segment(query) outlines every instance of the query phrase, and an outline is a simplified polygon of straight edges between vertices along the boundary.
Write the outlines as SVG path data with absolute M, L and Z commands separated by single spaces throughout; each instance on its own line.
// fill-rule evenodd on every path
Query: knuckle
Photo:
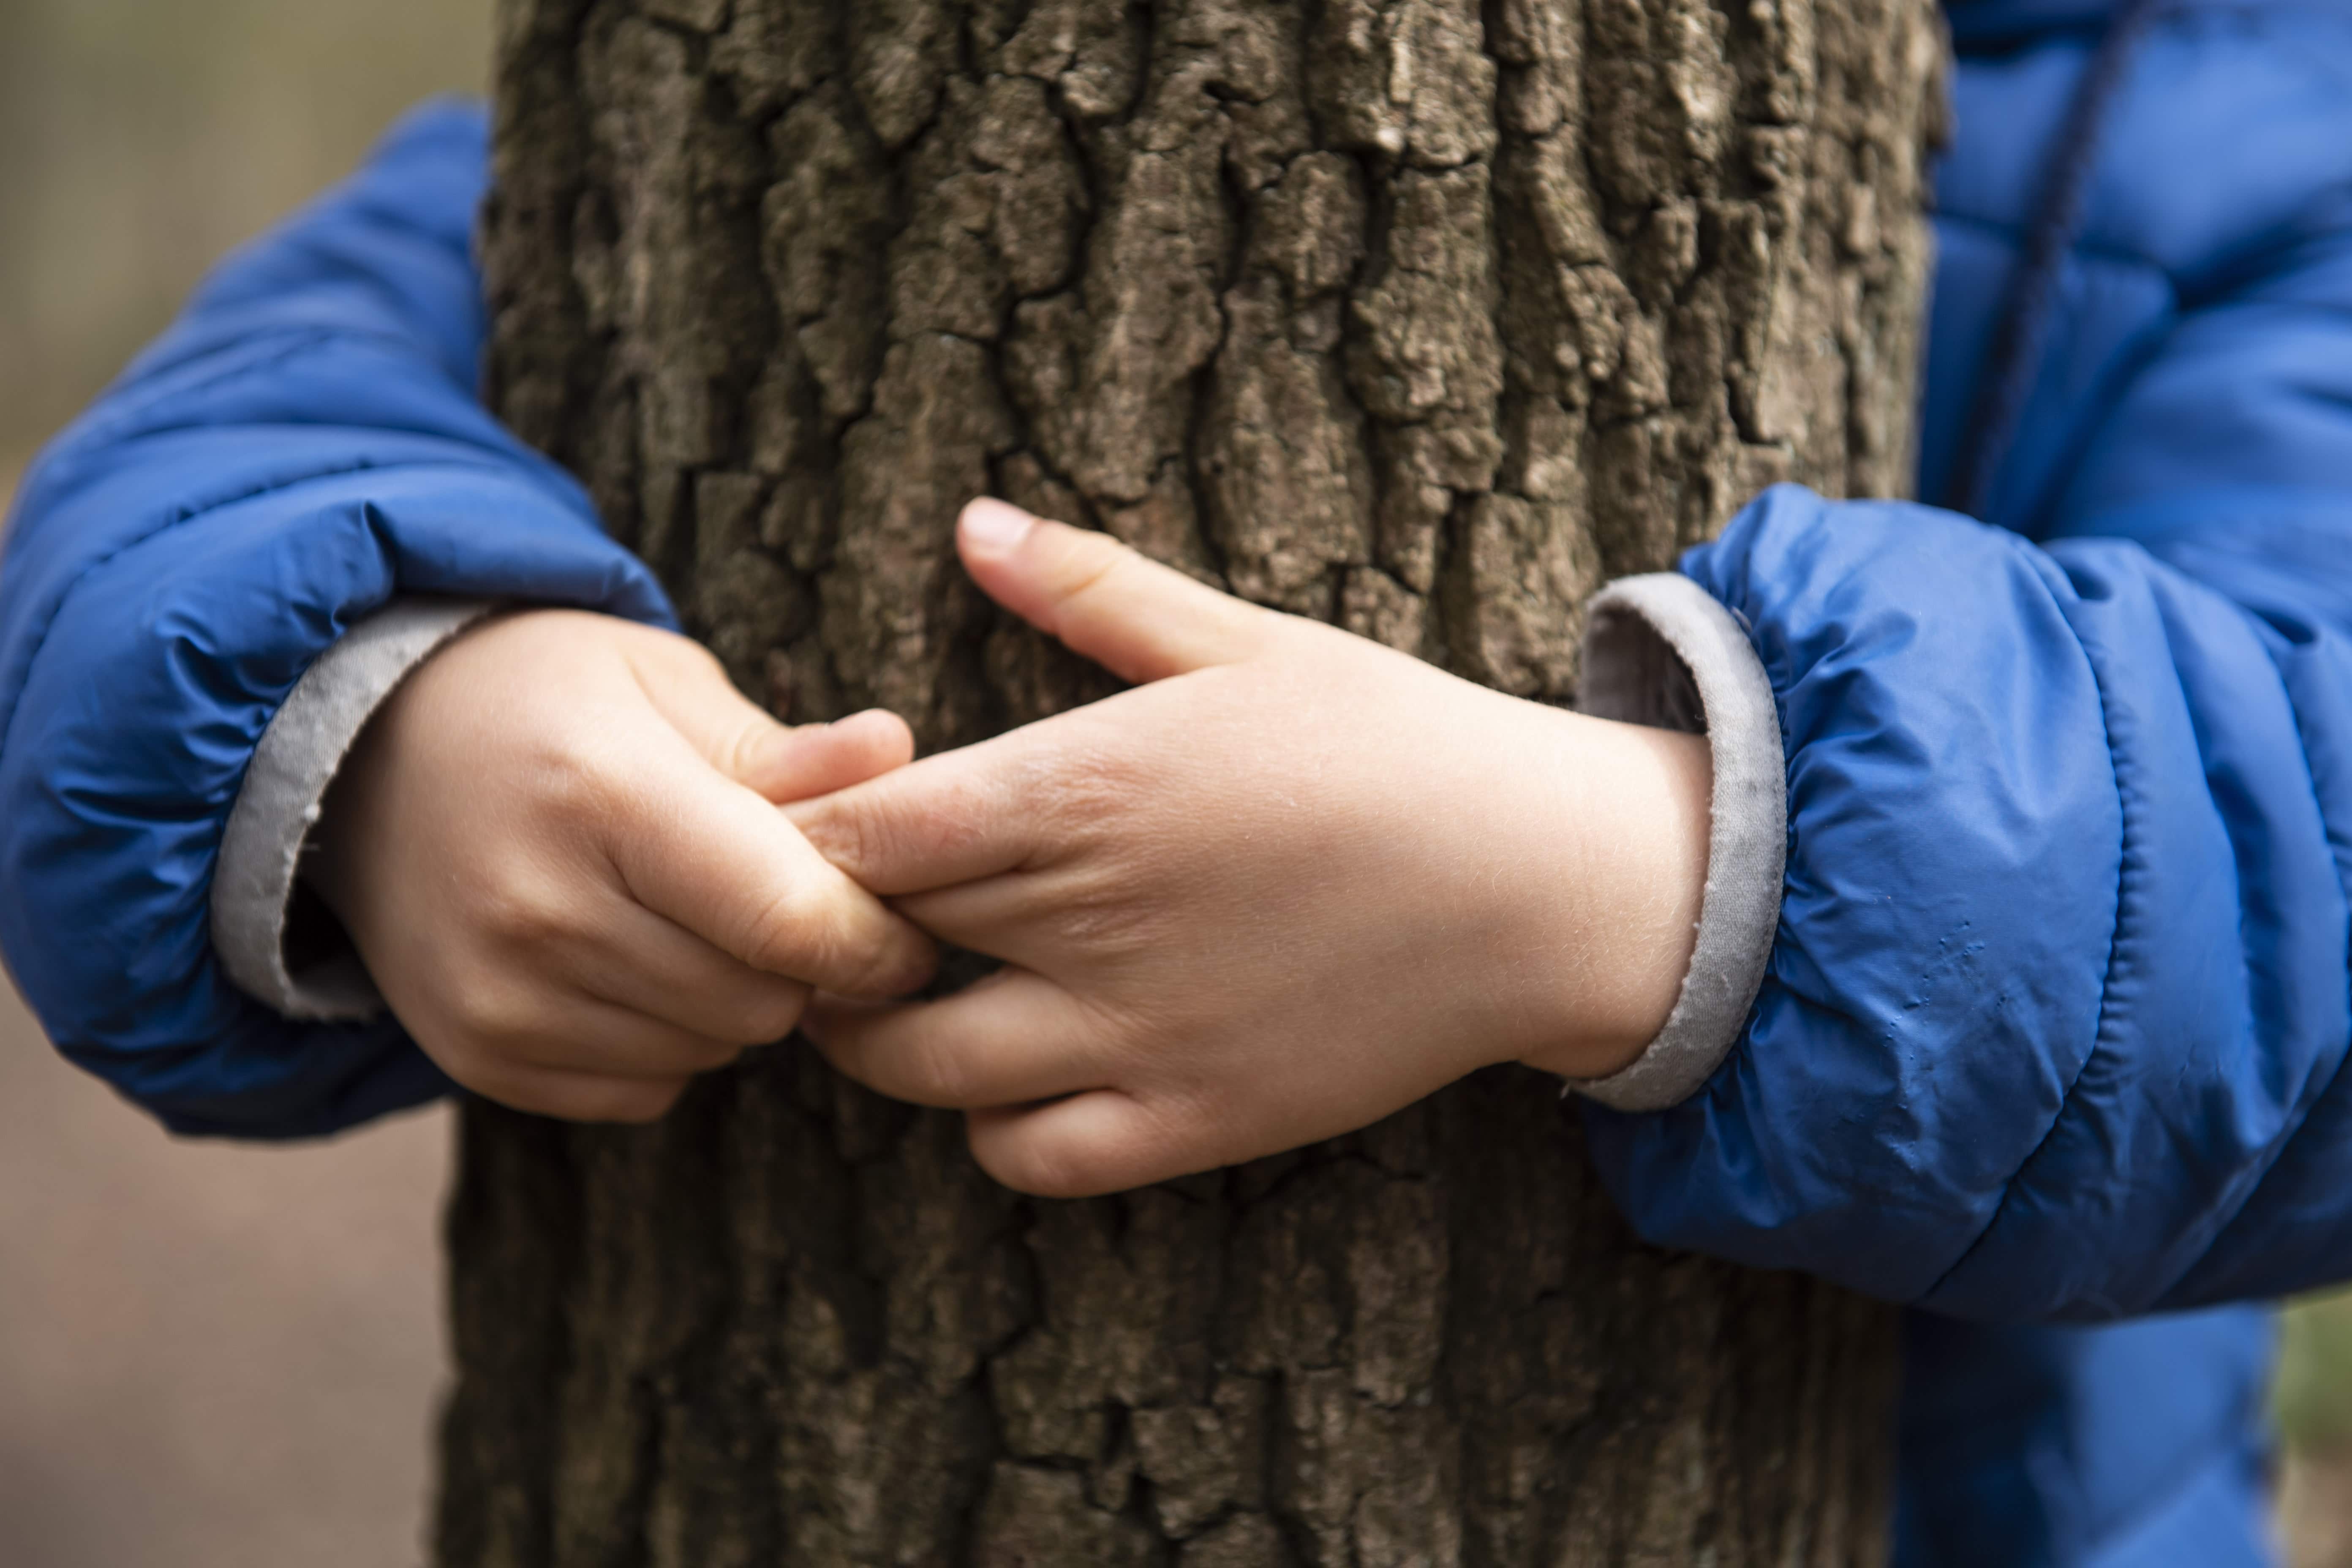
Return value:
M 1147 748 L 1139 748 L 1133 737 L 1114 737 L 1099 725 L 1081 721 L 1064 725 L 1052 745 L 1037 747 L 1023 758 L 1018 783 L 1024 808 L 1056 825 L 1083 827 L 1130 810 L 1138 801 L 1149 799 L 1164 769 Z
M 784 803 L 783 811 L 794 829 L 824 858 L 837 864 L 847 864 L 846 857 L 858 847 L 860 829 L 855 819 L 858 813 L 855 796 L 835 795 L 802 802 Z
M 847 889 L 818 889 L 797 884 L 780 890 L 762 910 L 743 946 L 747 960 L 758 969 L 844 994 L 868 997 L 894 993 L 908 970 L 908 961 L 898 944 L 859 917 L 858 894 Z
M 888 867 L 917 855 L 922 847 L 918 834 L 931 829 L 942 834 L 957 832 L 964 814 L 955 809 L 952 795 L 942 803 L 934 821 L 929 823 L 908 816 L 877 796 L 857 800 L 845 814 L 850 859 L 835 861 L 855 877 L 857 868 Z
M 972 1104 L 973 1076 L 955 1039 L 933 1040 L 917 1044 L 908 1054 L 905 1068 L 908 1080 L 901 1088 L 919 1103 L 957 1109 Z
M 530 790 L 542 816 L 558 823 L 574 825 L 603 822 L 614 815 L 625 800 L 626 769 L 584 730 L 568 726 L 562 734 L 551 738 L 532 753 L 529 764 Z
M 888 931 L 869 939 L 844 943 L 831 977 L 830 988 L 848 996 L 877 999 L 903 994 L 920 986 L 929 976 L 931 957 L 928 945 L 912 937 Z
M 1114 577 L 1132 571 L 1140 559 L 1126 543 L 1108 534 L 1088 530 L 1073 530 L 1066 536 L 1067 552 L 1063 563 L 1061 599 L 1066 605 L 1073 605 L 1108 584 Z
M 899 862 L 935 868 L 961 866 L 986 861 L 992 843 L 1001 836 L 1007 799 L 992 786 L 975 779 L 958 780 L 928 803 L 922 815 L 891 829 L 892 840 L 881 849 L 890 864 Z
M 449 995 L 450 1008 L 468 1055 L 502 1061 L 538 1035 L 541 1011 L 530 989 L 492 965 L 479 965 L 452 979 Z
M 1024 757 L 1014 778 L 1024 813 L 1054 831 L 1048 837 L 1058 838 L 1097 821 L 1110 796 L 1099 763 L 1098 748 L 1089 741 L 1066 739 L 1049 748 L 1042 747 Z
M 803 833 L 818 853 L 833 863 L 848 868 L 873 865 L 887 844 L 880 816 L 870 802 L 849 796 L 832 798 L 798 823 Z
M 1097 961 L 1114 961 L 1150 953 L 1165 948 L 1173 922 L 1169 910 L 1160 905 L 1137 899 L 1129 889 L 1097 882 L 1074 889 L 1056 912 L 1060 934 L 1075 951 L 1084 952 Z
M 887 945 L 877 959 L 877 969 L 868 993 L 877 998 L 904 997 L 920 991 L 933 981 L 940 969 L 940 949 L 929 936 L 910 926 L 899 926 L 900 937 Z
M 564 898 L 545 878 L 511 871 L 487 877 L 476 894 L 474 915 L 477 925 L 491 942 L 508 950 L 535 951 L 556 946 L 577 935 L 580 922 L 574 901 Z
M 757 779 L 761 766 L 764 745 L 775 728 L 758 715 L 746 711 L 719 742 L 717 763 L 720 772 L 727 777 L 740 782 Z
M 749 963 L 764 972 L 810 982 L 828 973 L 847 949 L 842 933 L 821 900 L 812 898 L 807 889 L 794 881 L 779 888 L 760 906 L 738 945 Z

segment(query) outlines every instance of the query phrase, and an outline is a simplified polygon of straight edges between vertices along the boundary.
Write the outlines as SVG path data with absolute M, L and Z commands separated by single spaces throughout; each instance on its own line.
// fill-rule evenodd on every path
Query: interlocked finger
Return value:
M 1016 1190 L 1045 1197 L 1075 1198 L 1124 1191 L 1213 1167 L 1223 1162 L 1206 1143 L 1185 1141 L 1167 1114 L 1156 1114 L 1144 1100 L 1117 1089 L 1099 1089 L 1037 1106 L 974 1111 L 968 1119 L 969 1140 L 976 1162 L 995 1179 Z
M 667 1021 L 584 996 L 549 1007 L 530 1030 L 459 1042 L 449 1055 L 458 1059 L 507 1061 L 521 1068 L 564 1071 L 603 1078 L 652 1080 L 681 1079 L 726 1067 L 741 1056 L 742 1043 L 703 1036 Z
M 753 968 L 662 916 L 617 898 L 602 931 L 572 959 L 570 979 L 584 992 L 630 1012 L 667 1022 L 697 1036 L 743 1046 L 781 1040 L 794 1029 L 812 993 L 807 984 Z
M 839 1070 L 883 1095 L 918 1104 L 955 1110 L 1021 1105 L 1098 1087 L 1106 1082 L 1115 1052 L 1106 1029 L 1091 1013 L 1053 983 L 1024 971 L 1007 969 L 957 994 L 936 1002 L 867 1007 L 822 998 L 806 1017 L 805 1030 Z
M 513 1109 L 568 1121 L 644 1124 L 666 1115 L 690 1084 L 690 1078 L 655 1079 L 622 1078 L 499 1062 L 461 1079 L 467 1088 Z

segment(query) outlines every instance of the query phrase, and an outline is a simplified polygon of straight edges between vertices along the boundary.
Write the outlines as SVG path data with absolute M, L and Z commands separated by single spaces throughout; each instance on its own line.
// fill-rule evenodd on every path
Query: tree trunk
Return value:
M 505 0 L 497 194 L 488 216 L 495 403 L 525 436 L 574 468 L 744 688 L 803 721 L 887 704 L 932 748 L 968 742 L 1107 691 L 1107 680 L 986 605 L 952 563 L 952 516 L 981 491 L 1095 526 L 1250 598 L 1339 623 L 1514 693 L 1557 701 L 1573 691 L 1580 601 L 1610 575 L 1660 567 L 1775 479 L 1849 493 L 1897 493 L 1908 478 L 1912 377 L 1927 262 L 1920 161 L 1938 110 L 1939 27 L 1926 0 Z M 1894 1354 L 1891 1314 L 1817 1284 L 1658 1252 L 1632 1238 L 1589 1173 L 1574 1117 L 1534 1074 L 1490 1071 L 1359 1135 L 1244 1167 L 1097 1202 L 1026 1201 L 977 1173 L 954 1118 L 884 1103 L 786 1045 L 704 1084 L 659 1128 L 585 1131 L 472 1107 L 450 1227 L 459 1382 L 447 1417 L 439 1552 L 445 1565 L 907 1565 L 1054 1568 L 1584 1564 L 1858 1565 L 1884 1559 Z

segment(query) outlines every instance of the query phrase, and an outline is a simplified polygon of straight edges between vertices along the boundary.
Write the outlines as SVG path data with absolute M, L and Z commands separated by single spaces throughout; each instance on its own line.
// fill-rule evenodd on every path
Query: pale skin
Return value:
M 930 942 L 819 857 L 770 802 L 822 793 L 905 763 L 914 749 L 905 724 L 884 713 L 789 731 L 740 696 L 708 653 L 683 638 L 606 616 L 551 610 L 503 617 L 467 633 L 422 665 L 375 713 L 327 800 L 309 878 L 345 925 L 381 992 L 418 1044 L 461 1086 L 516 1108 L 575 1121 L 646 1121 L 666 1113 L 691 1079 L 793 1029 L 814 987 L 886 997 L 922 985 L 935 963 Z
M 328 812 L 325 889 L 402 1021 L 457 1080 L 493 1098 L 576 1119 L 638 1120 L 664 1110 L 689 1078 L 798 1023 L 840 1070 L 888 1096 L 965 1111 L 975 1158 L 1011 1187 L 1061 1197 L 1118 1190 L 1281 1151 L 1370 1124 L 1481 1067 L 1517 1060 L 1572 1079 L 1601 1078 L 1629 1064 L 1664 1023 L 1689 961 L 1706 874 L 1710 767 L 1705 740 L 1588 718 L 1489 691 L 1348 633 L 1230 598 L 1095 534 L 983 500 L 967 509 L 957 535 L 964 564 L 984 592 L 1135 689 L 972 747 L 910 763 L 904 725 L 875 714 L 825 729 L 783 731 L 732 694 L 712 663 L 677 640 L 590 616 L 524 615 L 472 635 L 432 660 L 385 706 Z M 927 934 L 1003 960 L 1000 972 L 950 998 L 890 1003 L 929 973 Z M 584 712 L 631 714 L 633 743 L 583 745 Z M 614 642 L 667 670 L 655 696 Z

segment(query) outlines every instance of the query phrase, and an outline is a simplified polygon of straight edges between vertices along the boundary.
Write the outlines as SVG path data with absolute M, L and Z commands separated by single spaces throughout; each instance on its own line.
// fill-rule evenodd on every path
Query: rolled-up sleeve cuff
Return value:
M 1591 601 L 1583 646 L 1580 710 L 1597 717 L 1707 735 L 1713 766 L 1707 874 L 1693 958 L 1663 1030 L 1631 1065 L 1605 1079 L 1571 1082 L 1571 1089 L 1622 1111 L 1653 1110 L 1677 1103 L 1704 1083 L 1737 1043 L 1763 978 L 1778 928 L 1786 849 L 1787 809 L 1783 745 L 1774 696 L 1760 661 L 1735 616 L 1696 584 L 1676 574 L 1622 578 Z
M 297 973 L 289 966 L 288 937 L 304 844 L 318 821 L 328 788 L 369 719 L 408 674 L 457 635 L 488 616 L 495 606 L 486 600 L 415 596 L 396 601 L 354 626 L 309 668 L 273 719 L 257 747 L 226 826 L 210 905 L 213 942 L 231 979 L 244 991 L 291 1019 L 326 1021 L 358 1021 L 380 1013 L 384 1004 L 347 943 Z

